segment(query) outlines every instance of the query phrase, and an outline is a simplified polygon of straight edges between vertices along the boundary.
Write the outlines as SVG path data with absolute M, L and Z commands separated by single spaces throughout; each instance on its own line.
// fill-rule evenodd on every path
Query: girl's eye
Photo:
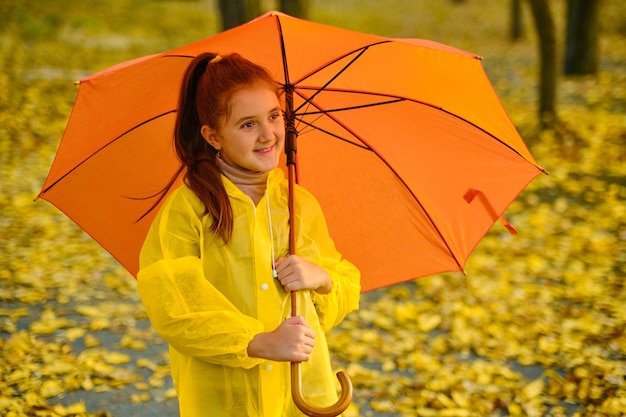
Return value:
M 241 128 L 250 128 L 254 126 L 254 123 L 251 121 L 250 121 L 243 123 L 241 126 Z
M 274 113 L 273 112 L 270 116 L 271 121 L 272 120 L 275 120 L 280 118 L 282 117 L 282 113 L 278 112 Z

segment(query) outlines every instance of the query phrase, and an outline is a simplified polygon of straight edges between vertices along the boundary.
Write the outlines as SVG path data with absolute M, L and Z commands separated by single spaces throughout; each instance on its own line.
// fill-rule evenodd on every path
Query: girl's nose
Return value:
M 262 141 L 266 141 L 273 140 L 275 135 L 274 134 L 274 130 L 272 125 L 268 123 L 264 123 L 261 127 L 261 133 L 260 138 Z

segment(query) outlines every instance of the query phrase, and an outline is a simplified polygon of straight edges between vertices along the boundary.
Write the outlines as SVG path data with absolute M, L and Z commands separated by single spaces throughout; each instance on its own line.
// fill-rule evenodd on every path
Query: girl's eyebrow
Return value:
M 234 125 L 238 125 L 244 122 L 245 121 L 249 120 L 254 118 L 254 116 L 244 116 L 238 119 L 234 122 Z
M 277 111 L 282 111 L 279 105 L 278 105 L 273 108 L 269 110 L 267 114 L 271 114 Z
M 251 116 L 245 116 L 241 117 L 235 121 L 235 125 L 237 125 L 247 120 L 253 119 L 257 116 Z M 280 107 L 281 106 L 276 106 L 268 111 L 267 113 L 268 115 L 273 113 L 277 111 L 282 111 Z

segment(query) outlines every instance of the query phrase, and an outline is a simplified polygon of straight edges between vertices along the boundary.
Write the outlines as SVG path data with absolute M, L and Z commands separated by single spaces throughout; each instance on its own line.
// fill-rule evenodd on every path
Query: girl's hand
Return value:
M 315 334 L 301 316 L 295 316 L 287 319 L 282 323 L 272 332 L 257 334 L 248 346 L 248 355 L 252 357 L 257 357 L 277 361 L 303 362 L 308 360 L 313 349 Z
M 278 279 L 286 291 L 294 291 L 311 289 L 323 294 L 329 293 L 332 287 L 332 281 L 329 275 L 322 267 L 307 261 L 296 255 L 291 255 L 284 258 L 279 258 L 274 265 L 278 274 Z

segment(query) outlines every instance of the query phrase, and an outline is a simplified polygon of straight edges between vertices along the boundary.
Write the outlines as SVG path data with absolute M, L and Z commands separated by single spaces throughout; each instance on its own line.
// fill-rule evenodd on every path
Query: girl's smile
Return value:
M 202 133 L 209 144 L 220 151 L 221 158 L 227 163 L 235 167 L 254 172 L 267 172 L 277 167 L 280 155 L 284 146 L 285 130 L 282 111 L 279 100 L 274 90 L 261 83 L 244 88 L 234 93 L 228 102 L 229 112 L 220 129 L 216 130 L 210 129 L 206 124 L 202 128 Z

